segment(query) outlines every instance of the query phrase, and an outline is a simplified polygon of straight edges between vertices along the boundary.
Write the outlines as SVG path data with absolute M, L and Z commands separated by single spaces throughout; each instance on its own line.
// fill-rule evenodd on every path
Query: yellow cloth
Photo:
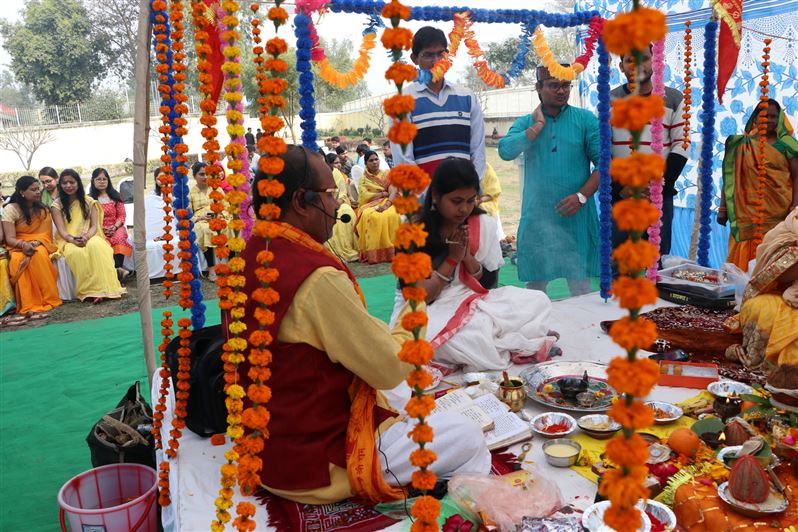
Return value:
M 764 347 L 764 358 L 771 363 L 779 365 L 786 364 L 798 364 L 798 310 L 787 305 L 781 294 L 762 294 L 743 302 L 740 314 L 740 321 L 743 327 L 744 339 L 744 348 L 750 356 L 752 351 L 760 351 L 756 355 L 762 355 L 761 351 Z
M 480 207 L 490 215 L 495 218 L 499 216 L 499 198 L 502 191 L 500 182 L 497 174 L 491 165 L 487 162 L 485 174 L 482 180 L 481 185 L 484 200 L 480 203 Z
M 10 279 L 8 253 L 1 245 L 0 247 L 0 315 L 4 314 L 15 306 L 14 290 Z
M 85 199 L 88 207 L 89 217 L 96 216 L 96 233 L 87 241 L 85 246 L 81 247 L 65 241 L 58 235 L 57 242 L 64 257 L 76 280 L 76 295 L 81 300 L 88 298 L 119 298 L 126 290 L 121 287 L 114 265 L 113 251 L 109 243 L 105 239 L 101 230 L 102 224 L 102 210 L 98 202 L 87 196 Z M 70 206 L 71 221 L 67 221 L 60 200 L 53 203 L 53 208 L 61 210 L 67 233 L 71 235 L 81 235 L 91 226 L 91 220 L 84 217 L 78 201 L 73 201 Z
M 32 214 L 31 224 L 27 223 L 21 211 L 16 205 L 12 204 L 5 208 L 2 216 L 3 222 L 15 224 L 16 239 L 28 242 L 37 240 L 41 243 L 31 257 L 26 257 L 20 249 L 11 249 L 8 270 L 14 285 L 17 313 L 46 312 L 62 304 L 57 287 L 57 272 L 49 256 L 56 251 L 52 238 L 52 219 L 49 212 L 41 211 Z
M 402 343 L 406 340 L 412 338 L 412 334 L 398 325 L 390 332 L 387 325 L 367 312 L 346 273 L 331 267 L 323 267 L 314 271 L 301 285 L 280 326 L 277 341 L 289 343 L 306 343 L 327 353 L 331 361 L 342 364 L 376 390 L 389 390 L 398 385 L 410 371 L 411 366 L 400 361 L 396 356 Z M 310 504 L 323 504 L 344 499 L 352 495 L 346 469 L 330 464 L 331 485 L 323 488 L 297 491 L 269 489 L 273 493 L 300 502 Z M 380 425 L 379 430 L 383 433 L 396 419 L 390 419 Z M 377 404 L 387 408 L 387 403 L 382 395 L 377 393 Z
M 339 220 L 335 222 L 331 238 L 325 243 L 325 247 L 341 259 L 345 261 L 354 261 L 359 258 L 359 254 L 357 238 L 355 234 L 355 213 L 351 205 L 351 201 L 348 194 L 348 179 L 337 168 L 333 170 L 333 177 L 338 190 L 338 200 L 340 204 L 338 211 L 339 218 L 346 214 L 350 216 L 350 220 L 347 224 Z
M 582 448 L 580 459 L 580 464 L 585 457 L 590 463 L 585 466 L 577 465 L 570 467 L 575 471 L 592 482 L 597 483 L 598 477 L 591 469 L 592 464 L 601 460 L 601 455 L 605 452 L 607 444 L 610 440 L 598 440 L 581 432 L 570 438 L 580 444 Z M 697 421 L 687 416 L 683 416 L 678 420 L 668 425 L 654 425 L 645 429 L 638 431 L 639 432 L 652 434 L 661 438 L 667 438 L 677 429 L 683 427 L 689 428 Z
M 379 213 L 376 208 L 383 205 L 388 201 L 389 183 L 383 172 L 375 174 L 365 171 L 359 182 L 358 189 L 358 198 L 360 205 L 358 209 L 356 229 L 358 237 L 358 246 L 360 253 L 360 260 L 374 264 L 392 260 L 394 252 L 394 241 L 397 230 L 402 220 L 393 205 Z
M 200 190 L 196 185 L 189 190 L 189 205 L 193 212 L 192 219 L 194 226 L 193 230 L 196 236 L 196 243 L 200 250 L 204 252 L 210 247 L 216 247 L 210 242 L 215 233 L 210 229 L 206 215 L 213 212 L 210 210 L 211 200 L 209 196 L 211 190 L 209 186 L 206 190 Z

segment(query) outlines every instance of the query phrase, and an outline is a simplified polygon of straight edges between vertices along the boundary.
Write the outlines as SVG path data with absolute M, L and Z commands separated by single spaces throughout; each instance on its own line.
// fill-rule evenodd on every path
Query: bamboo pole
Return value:
M 150 19 L 150 2 L 146 0 L 139 0 L 139 7 L 135 83 L 136 88 L 135 95 L 133 158 L 134 190 L 134 241 L 138 305 L 142 329 L 143 349 L 150 387 L 152 378 L 156 369 L 156 364 L 153 340 L 153 331 L 152 308 L 147 261 L 147 243 L 144 194 L 147 176 L 147 154 L 150 125 L 149 120 L 149 81 L 151 24 Z

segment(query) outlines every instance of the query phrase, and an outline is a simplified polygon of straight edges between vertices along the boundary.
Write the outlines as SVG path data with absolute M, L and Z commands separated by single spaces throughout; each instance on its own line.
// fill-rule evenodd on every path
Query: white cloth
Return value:
M 76 290 L 76 283 L 74 275 L 63 257 L 59 257 L 55 262 L 58 276 L 57 285 L 59 296 L 62 301 L 68 301 L 77 299 Z
M 533 356 L 542 350 L 547 351 L 556 341 L 556 337 L 549 335 L 551 302 L 544 292 L 528 290 L 510 286 L 491 289 L 486 295 L 473 302 L 472 315 L 461 329 L 436 349 L 435 360 L 447 364 L 464 365 L 464 371 L 505 370 L 511 363 L 511 355 Z M 437 299 L 426 307 L 429 318 L 426 339 L 432 341 L 442 331 L 461 306 L 474 292 L 459 279 L 460 264 L 454 274 L 454 280 L 442 290 Z M 480 242 L 475 257 L 487 272 L 499 269 L 504 263 L 499 242 L 496 219 L 486 215 L 480 215 Z M 391 323 L 398 318 L 398 310 L 405 301 L 398 289 Z

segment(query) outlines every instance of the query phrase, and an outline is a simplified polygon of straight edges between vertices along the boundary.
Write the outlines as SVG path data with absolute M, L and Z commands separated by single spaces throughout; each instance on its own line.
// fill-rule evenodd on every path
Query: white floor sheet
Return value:
M 189 532 L 207 530 L 214 515 L 214 504 L 219 488 L 219 468 L 224 461 L 223 454 L 230 446 L 212 446 L 209 439 L 200 438 L 187 429 L 181 439 L 177 460 L 172 461 L 170 473 L 172 505 L 163 510 L 163 524 L 166 531 Z M 625 313 L 613 302 L 604 303 L 597 293 L 559 301 L 554 303 L 552 314 L 552 328 L 562 334 L 558 344 L 563 350 L 563 360 L 587 360 L 607 363 L 614 356 L 620 355 L 620 350 L 599 327 L 599 321 L 617 319 Z M 562 491 L 564 503 L 583 509 L 592 504 L 597 486 L 570 469 L 556 468 L 546 464 L 542 451 L 542 440 L 536 437 L 526 460 L 532 461 L 548 476 L 556 481 Z M 698 390 L 657 386 L 649 397 L 652 399 L 677 403 L 696 394 Z M 530 417 L 549 409 L 528 399 L 524 410 Z M 258 530 L 274 530 L 265 526 L 265 509 L 251 499 L 258 507 L 257 518 Z M 168 437 L 173 403 L 171 394 L 164 424 L 164 442 Z M 158 397 L 158 381 L 154 379 L 151 402 L 156 405 Z M 515 366 L 509 372 L 516 375 L 527 366 Z M 245 499 L 236 492 L 234 503 Z M 658 306 L 671 306 L 671 304 L 660 300 Z M 510 449 L 518 454 L 521 444 Z

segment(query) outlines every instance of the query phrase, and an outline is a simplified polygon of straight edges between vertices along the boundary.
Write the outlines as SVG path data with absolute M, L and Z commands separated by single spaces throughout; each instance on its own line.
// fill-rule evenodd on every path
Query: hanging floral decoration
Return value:
M 490 69 L 488 65 L 486 57 L 478 42 L 473 36 L 473 30 L 470 37 L 467 35 L 464 40 L 468 53 L 471 57 L 473 61 L 473 66 L 481 80 L 487 85 L 494 88 L 504 88 L 506 85 L 506 78 L 502 75 Z
M 543 30 L 540 26 L 535 30 L 533 37 L 533 41 L 535 49 L 541 60 L 542 65 L 545 66 L 551 75 L 556 78 L 565 81 L 573 81 L 586 67 L 593 55 L 596 42 L 601 35 L 605 20 L 599 17 L 594 17 L 589 24 L 588 35 L 585 41 L 585 52 L 581 55 L 569 66 L 564 66 L 558 63 L 545 38 Z
M 714 195 L 712 173 L 715 139 L 715 126 L 716 48 L 718 21 L 711 20 L 705 25 L 704 42 L 704 68 L 702 102 L 702 139 L 700 163 L 701 196 L 700 201 L 699 237 L 697 253 L 697 263 L 702 266 L 709 266 L 709 255 L 712 214 L 711 208 Z
M 762 78 L 759 84 L 761 92 L 759 108 L 757 119 L 758 149 L 756 197 L 754 201 L 756 214 L 754 218 L 755 230 L 753 238 L 753 245 L 757 246 L 763 241 L 765 230 L 765 197 L 767 172 L 765 162 L 767 158 L 766 152 L 767 144 L 767 116 L 769 108 L 768 102 L 769 98 L 768 94 L 770 49 L 771 39 L 767 37 L 764 41 L 762 68 Z
M 470 29 L 473 23 L 467 11 L 462 13 L 455 13 L 453 17 L 453 27 L 449 35 L 449 44 L 448 51 L 430 70 L 431 76 L 431 81 L 436 82 L 443 78 L 452 66 L 453 59 L 456 55 L 461 43 L 466 36 L 473 37 L 473 31 Z
M 648 228 L 648 241 L 660 252 L 661 236 L 661 220 L 663 205 L 663 182 L 659 180 L 652 180 L 649 186 L 649 199 L 657 210 L 656 220 Z M 660 40 L 653 43 L 652 50 L 653 69 L 652 82 L 653 88 L 652 93 L 664 99 L 665 94 L 664 85 L 664 72 L 665 68 L 664 57 L 664 41 Z M 651 123 L 651 149 L 653 153 L 661 156 L 663 149 L 663 132 L 664 128 L 662 118 L 654 118 Z M 647 270 L 646 275 L 649 280 L 656 283 L 658 276 L 657 264 L 653 263 Z
M 316 117 L 312 67 L 311 63 L 313 42 L 312 37 L 311 17 L 301 10 L 294 18 L 294 32 L 296 39 L 297 54 L 296 69 L 299 74 L 300 113 L 302 134 L 302 145 L 309 149 L 316 150 L 316 143 L 317 137 L 315 115 Z
M 598 169 L 599 177 L 600 241 L 600 295 L 606 301 L 610 298 L 613 275 L 612 270 L 612 215 L 611 211 L 612 199 L 612 179 L 610 175 L 610 162 L 612 158 L 612 129 L 610 125 L 610 58 L 602 41 L 598 40 L 598 62 L 599 62 L 597 83 L 598 93 L 598 103 L 597 107 L 599 127 L 599 141 L 600 145 Z
M 608 443 L 606 457 L 618 467 L 608 471 L 603 477 L 599 490 L 612 503 L 604 515 L 604 524 L 616 530 L 635 530 L 640 526 L 641 514 L 636 506 L 640 498 L 647 498 L 648 491 L 644 484 L 648 473 L 646 462 L 648 458 L 647 443 L 634 431 L 651 425 L 654 420 L 653 411 L 641 401 L 659 381 L 659 366 L 648 358 L 637 359 L 636 352 L 656 339 L 656 325 L 638 315 L 642 306 L 656 302 L 657 292 L 653 283 L 644 277 L 644 271 L 657 260 L 657 248 L 642 238 L 644 232 L 656 219 L 658 212 L 643 195 L 652 180 L 663 180 L 664 162 L 660 155 L 638 153 L 642 128 L 653 120 L 664 116 L 664 101 L 659 95 L 642 96 L 634 94 L 626 98 L 615 100 L 612 104 L 611 126 L 630 130 L 635 149 L 629 157 L 612 159 L 610 170 L 613 180 L 634 190 L 632 197 L 619 201 L 613 208 L 613 216 L 619 229 L 629 233 L 629 239 L 616 248 L 613 255 L 621 275 L 613 284 L 613 295 L 621 307 L 629 310 L 629 316 L 616 321 L 609 333 L 615 342 L 626 351 L 626 355 L 613 359 L 608 369 L 608 382 L 621 396 L 608 411 L 610 416 L 623 425 L 622 434 Z M 646 49 L 651 42 L 663 39 L 666 32 L 665 16 L 657 10 L 641 7 L 636 2 L 633 11 L 619 15 L 605 24 L 603 40 L 610 52 L 624 54 Z
M 317 63 L 319 67 L 319 76 L 331 85 L 343 89 L 355 85 L 361 80 L 369 69 L 370 57 L 370 52 L 376 45 L 376 32 L 369 32 L 364 35 L 359 49 L 358 56 L 350 70 L 344 73 L 339 72 L 330 62 L 326 56 Z
M 400 359 L 414 366 L 406 381 L 414 393 L 405 407 L 407 414 L 419 419 L 409 436 L 419 445 L 419 449 L 411 453 L 410 462 L 420 469 L 412 473 L 412 485 L 424 493 L 414 504 L 411 513 L 415 520 L 411 528 L 415 532 L 438 530 L 437 518 L 440 511 L 440 502 L 425 493 L 435 487 L 436 475 L 428 468 L 437 458 L 435 453 L 425 447 L 434 440 L 432 429 L 425 421 L 436 405 L 433 396 L 424 394 L 424 389 L 431 381 L 431 376 L 424 367 L 433 357 L 433 347 L 422 337 L 422 330 L 427 321 L 427 314 L 418 308 L 427 294 L 417 283 L 428 278 L 432 269 L 430 256 L 422 251 L 427 235 L 422 224 L 407 221 L 398 228 L 395 243 L 397 250 L 391 268 L 400 281 L 403 295 L 409 303 L 411 311 L 404 315 L 401 321 L 402 327 L 412 332 L 414 339 L 405 341 L 398 355 Z M 403 152 L 416 135 L 416 129 L 408 118 L 415 105 L 414 97 L 401 94 L 403 84 L 412 80 L 415 72 L 413 68 L 400 62 L 402 51 L 410 49 L 412 42 L 412 32 L 400 26 L 400 21 L 410 19 L 410 9 L 396 0 L 392 0 L 382 9 L 382 16 L 392 23 L 382 34 L 382 45 L 390 50 L 394 63 L 387 69 L 386 78 L 396 85 L 398 93 L 385 99 L 383 108 L 393 122 L 388 135 L 391 141 L 402 146 Z M 418 195 L 428 187 L 431 178 L 416 165 L 401 164 L 394 167 L 389 174 L 390 181 L 401 193 L 394 203 L 397 213 L 407 215 L 408 221 L 419 208 Z
M 690 127 L 692 95 L 691 83 L 692 77 L 691 64 L 692 66 L 692 37 L 691 22 L 689 19 L 685 24 L 684 53 L 684 82 L 683 99 L 684 111 L 682 118 L 684 121 L 682 146 L 686 151 L 691 143 L 690 132 Z

